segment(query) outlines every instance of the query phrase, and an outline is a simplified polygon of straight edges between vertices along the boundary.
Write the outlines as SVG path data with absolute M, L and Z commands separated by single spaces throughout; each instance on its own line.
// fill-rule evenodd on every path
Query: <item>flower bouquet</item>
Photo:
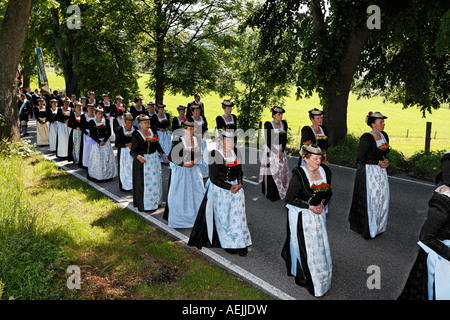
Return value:
M 309 202 L 310 204 L 311 205 L 315 206 L 326 203 L 331 197 L 332 195 L 331 187 L 329 184 L 325 183 L 320 183 L 322 184 L 313 184 L 311 187 L 314 193 Z
M 151 137 L 150 136 L 145 138 L 147 139 L 144 141 L 149 142 L 152 143 L 150 142 L 155 142 L 159 141 L 157 136 Z
M 238 159 L 236 158 L 234 162 L 228 162 L 226 159 L 224 164 L 228 167 L 233 167 L 239 165 Z
M 385 143 L 381 145 L 377 148 L 380 150 L 390 150 L 391 148 L 389 144 Z

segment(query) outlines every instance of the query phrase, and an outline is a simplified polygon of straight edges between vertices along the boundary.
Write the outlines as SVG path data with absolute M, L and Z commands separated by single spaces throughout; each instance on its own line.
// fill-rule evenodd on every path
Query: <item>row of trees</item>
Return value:
M 19 58 L 26 76 L 36 72 L 34 51 L 36 40 L 44 49 L 45 59 L 55 64 L 65 78 L 67 94 L 79 94 L 89 91 L 119 93 L 129 100 L 138 92 L 137 75 L 140 70 L 149 71 L 151 75 L 147 84 L 158 103 L 162 103 L 166 92 L 190 96 L 197 91 L 204 93 L 216 92 L 222 96 L 232 98 L 237 105 L 243 128 L 257 127 L 263 109 L 275 104 L 282 105 L 284 99 L 296 85 L 298 98 L 307 97 L 318 91 L 325 114 L 325 123 L 329 129 L 331 145 L 335 145 L 347 132 L 347 101 L 351 89 L 363 96 L 379 94 L 406 107 L 419 106 L 424 114 L 448 101 L 450 85 L 449 46 L 449 5 L 447 1 L 399 0 L 358 1 L 340 0 L 268 0 L 260 2 L 245 0 L 33 0 L 32 10 L 24 5 L 32 0 L 0 0 L 1 39 L 12 38 L 18 24 L 26 26 L 26 14 L 31 12 L 24 44 L 13 40 L 22 50 Z M 79 29 L 68 27 L 66 23 L 71 14 L 66 8 L 75 4 L 80 10 L 81 25 Z M 380 29 L 369 29 L 367 7 L 377 5 L 381 12 L 379 16 L 371 17 L 379 20 Z M 10 22 L 6 12 L 20 7 L 23 18 Z M 0 114 L 15 116 L 5 111 L 10 105 L 0 92 Z M 12 91 L 12 82 L 2 84 L 1 90 Z M 3 67 L 2 48 L 0 52 L 0 73 Z M 6 31 L 12 22 L 14 33 Z M 7 136 L 9 128 L 0 132 Z M 14 120 L 10 128 L 14 133 Z

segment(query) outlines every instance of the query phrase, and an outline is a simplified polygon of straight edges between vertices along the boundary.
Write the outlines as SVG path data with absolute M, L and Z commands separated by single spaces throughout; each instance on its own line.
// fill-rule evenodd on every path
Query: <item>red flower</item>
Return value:
M 239 165 L 237 157 L 234 162 L 229 162 L 225 160 L 225 164 L 227 167 L 231 167 Z
M 183 122 L 189 121 L 188 120 L 188 118 L 183 118 Z
M 371 110 L 368 114 L 369 116 L 373 114 L 373 112 Z
M 311 141 L 307 141 L 306 143 L 305 141 L 305 145 L 307 145 L 307 146 L 311 144 Z
M 315 192 L 328 191 L 330 189 L 330 185 L 326 183 L 322 183 L 319 185 L 313 184 L 311 187 L 314 191 Z

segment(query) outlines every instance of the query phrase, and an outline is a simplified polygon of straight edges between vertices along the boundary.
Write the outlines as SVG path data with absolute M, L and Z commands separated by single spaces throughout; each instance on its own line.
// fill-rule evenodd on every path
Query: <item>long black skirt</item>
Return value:
M 207 191 L 204 196 L 197 215 L 196 220 L 192 229 L 188 243 L 188 246 L 195 247 L 202 250 L 202 247 L 211 248 L 222 248 L 220 242 L 217 232 L 216 228 L 215 219 L 213 219 L 213 228 L 212 241 L 209 240 L 206 219 L 206 207 L 208 199 L 207 195 L 208 193 Z M 246 255 L 248 251 L 247 247 L 243 248 L 231 249 L 228 248 L 224 250 L 231 254 L 235 254 Z
M 420 247 L 418 255 L 409 275 L 404 288 L 397 300 L 428 300 L 428 291 L 427 284 L 428 280 L 427 257 L 427 253 Z
M 272 175 L 265 175 L 263 176 L 262 187 L 262 192 L 269 200 L 274 201 L 280 200 L 280 196 L 278 190 L 278 189 L 275 183 Z M 266 188 L 266 180 L 267 182 L 267 191 Z
M 314 295 L 314 286 L 312 281 L 312 277 L 308 266 L 307 259 L 307 254 L 304 237 L 304 231 L 302 225 L 302 216 L 301 213 L 298 217 L 297 229 L 298 247 L 299 245 L 300 256 L 302 267 L 297 259 L 296 273 L 295 278 L 295 283 L 298 285 L 306 288 L 310 294 Z M 292 277 L 294 276 L 291 272 L 291 268 L 292 264 L 291 259 L 290 244 L 290 240 L 291 234 L 289 226 L 289 218 L 287 221 L 287 235 L 281 254 L 282 258 L 285 260 L 287 275 Z
M 369 225 L 367 207 L 367 198 L 366 175 L 365 164 L 360 164 L 357 169 L 354 183 L 354 187 L 351 207 L 349 216 L 348 220 L 350 223 L 350 229 L 355 232 L 360 234 L 365 239 L 371 239 L 369 231 Z
M 213 218 L 213 231 L 212 242 L 209 240 L 206 219 L 206 207 L 208 199 L 207 195 L 208 193 L 207 191 L 204 196 L 201 204 L 193 227 L 191 231 L 190 237 L 188 242 L 188 246 L 194 246 L 200 249 L 203 247 L 211 248 L 213 247 L 217 248 L 221 248 L 220 241 L 216 229 L 215 223 Z

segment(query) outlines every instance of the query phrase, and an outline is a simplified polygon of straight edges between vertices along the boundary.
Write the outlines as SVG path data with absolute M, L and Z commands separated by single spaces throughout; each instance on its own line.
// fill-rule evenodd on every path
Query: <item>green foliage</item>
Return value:
M 29 141 L 20 139 L 20 140 L 13 142 L 7 139 L 2 139 L 0 142 L 0 156 L 5 157 L 12 157 L 17 155 L 23 158 L 29 157 L 30 156 L 36 153 L 35 146 L 35 144 L 31 145 Z
M 61 268 L 57 261 L 63 256 L 58 247 L 41 236 L 36 236 L 26 233 L 16 233 L 6 239 L 0 239 L 0 244 L 2 248 L 0 255 L 0 277 L 4 282 L 4 298 L 20 300 L 52 300 L 64 298 L 63 291 L 64 287 L 55 280 L 57 273 Z
M 128 1 L 122 2 L 128 9 L 127 13 L 130 19 L 125 26 L 129 33 L 138 34 L 137 50 L 143 67 L 151 74 L 148 87 L 157 98 L 162 98 L 164 92 L 168 91 L 174 94 L 180 93 L 186 96 L 192 96 L 196 92 L 207 93 L 215 90 L 228 78 L 224 77 L 225 69 L 220 56 L 221 47 L 228 41 L 233 24 L 231 20 L 237 17 L 240 9 L 240 0 L 227 1 L 199 0 L 156 1 L 150 4 L 145 1 Z
M 439 173 L 442 169 L 441 161 L 442 157 L 447 150 L 439 150 L 437 151 L 433 151 L 429 152 L 421 151 L 414 153 L 410 158 L 409 156 L 408 162 L 414 167 L 423 169 L 428 172 L 435 174 Z
M 435 45 L 436 51 L 437 56 L 442 56 L 450 54 L 450 10 L 449 8 L 445 14 L 444 14 L 436 41 Z
M 450 68 L 448 52 L 442 51 L 445 44 L 443 32 L 445 32 L 445 14 L 449 9 L 448 1 L 424 1 L 410 0 L 408 1 L 397 1 L 386 3 L 380 8 L 383 14 L 381 29 L 371 33 L 367 44 L 363 53 L 357 74 L 357 79 L 355 86 L 362 96 L 380 95 L 387 100 L 403 104 L 404 108 L 416 106 L 422 111 L 423 116 L 447 102 L 450 96 Z M 443 46 L 440 50 L 436 50 L 439 43 Z M 437 41 L 440 33 L 441 41 Z
M 54 88 L 50 82 L 51 90 L 59 89 L 67 90 L 67 93 L 74 93 L 87 96 L 89 90 L 96 91 L 97 97 L 106 92 L 112 97 L 118 94 L 122 95 L 127 103 L 138 93 L 136 60 L 133 54 L 136 41 L 136 35 L 132 33 L 127 33 L 124 27 L 129 19 L 123 14 L 126 9 L 122 2 L 110 0 L 106 1 L 95 1 L 43 0 L 35 3 L 26 43 L 23 50 L 23 59 L 27 56 L 31 63 L 34 63 L 35 56 L 34 49 L 36 39 L 44 50 L 44 59 L 46 63 L 54 64 L 58 71 L 65 76 L 66 85 L 74 81 L 73 87 L 63 88 Z M 81 11 L 81 29 L 71 29 L 67 27 L 66 22 L 71 15 L 66 13 L 68 6 L 73 4 L 78 5 Z M 78 90 L 78 92 L 71 92 L 71 90 Z M 37 71 L 32 71 L 34 75 Z
M 391 149 L 391 150 L 387 156 L 387 158 L 389 161 L 389 165 L 388 170 L 399 171 L 405 170 L 407 166 L 407 161 L 403 153 L 394 149 Z
M 61 286 L 56 285 L 55 278 L 59 267 L 57 260 L 62 257 L 58 247 L 50 242 L 39 232 L 36 222 L 36 214 L 30 209 L 31 205 L 26 195 L 21 175 L 22 157 L 15 155 L 6 157 L 2 154 L 0 158 L 0 164 L 2 168 L 0 172 L 0 248 L 0 278 L 3 283 L 3 299 L 54 299 L 61 298 Z
M 354 136 L 349 134 L 344 137 L 339 143 L 336 147 L 330 147 L 327 152 L 327 158 L 330 163 L 346 166 L 352 167 L 356 167 L 356 155 L 359 142 L 359 137 Z

